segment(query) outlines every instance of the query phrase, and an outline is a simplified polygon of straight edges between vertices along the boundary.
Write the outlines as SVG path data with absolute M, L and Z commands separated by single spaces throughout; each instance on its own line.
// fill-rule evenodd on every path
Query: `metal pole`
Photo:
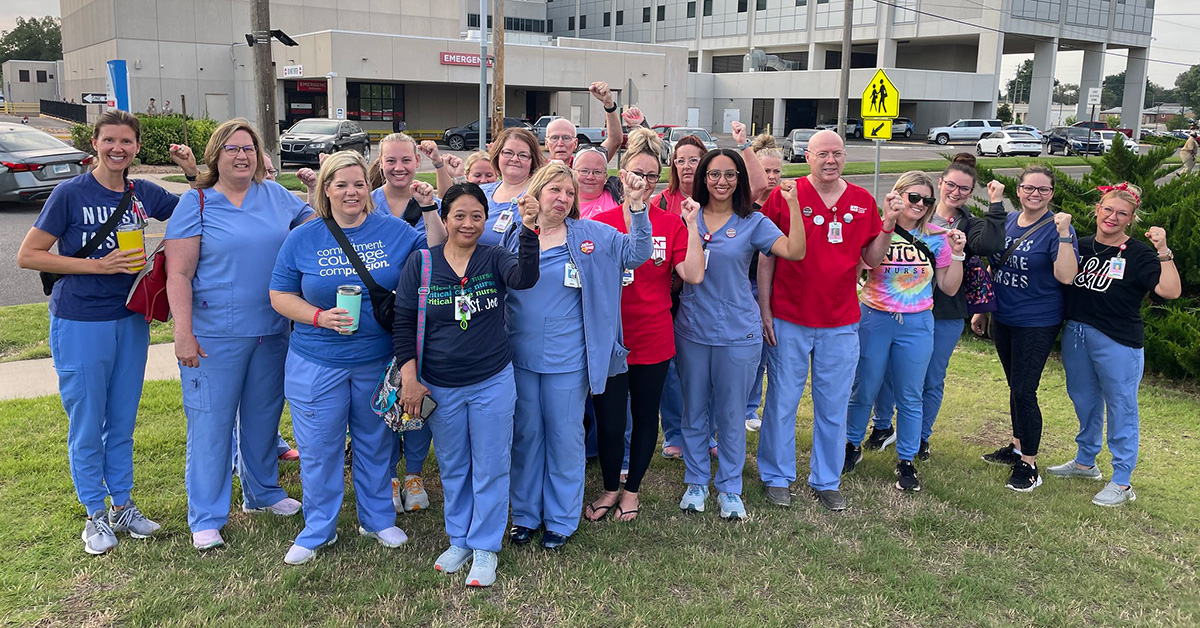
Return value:
M 505 92 L 504 73 L 505 30 L 504 25 L 504 0 L 496 0 L 493 5 L 494 16 L 493 23 L 493 47 L 495 59 L 493 73 L 493 98 L 492 137 L 497 137 L 504 128 Z
M 881 152 L 882 140 L 874 140 L 876 146 L 875 159 L 875 164 L 873 190 L 873 195 L 877 200 L 879 197 L 879 187 L 881 163 Z
M 845 0 L 845 8 L 843 26 L 841 69 L 841 80 L 838 109 L 838 132 L 844 139 L 847 135 L 847 124 L 850 76 L 851 38 L 853 23 L 853 0 Z
M 480 80 L 479 121 L 478 125 L 479 133 L 478 150 L 486 150 L 487 116 L 487 27 L 487 0 L 480 0 L 479 26 L 480 30 Z
M 270 155 L 274 163 L 279 163 L 278 144 L 278 124 L 275 118 L 276 104 L 275 100 L 276 84 L 272 60 L 269 7 L 269 0 L 253 0 L 251 11 L 252 28 L 255 45 L 252 50 L 254 58 L 254 79 L 256 92 L 259 129 L 262 135 L 265 153 Z

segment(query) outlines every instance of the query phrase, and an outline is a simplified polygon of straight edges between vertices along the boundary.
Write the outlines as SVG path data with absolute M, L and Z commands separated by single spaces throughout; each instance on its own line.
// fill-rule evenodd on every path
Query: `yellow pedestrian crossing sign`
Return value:
M 899 116 L 899 91 L 882 69 L 878 69 L 871 81 L 864 90 L 861 100 L 861 115 L 862 119 L 871 118 L 894 118 Z
M 893 123 L 891 118 L 876 118 L 874 119 L 864 119 L 863 135 L 864 139 L 882 140 L 890 140 L 892 137 L 892 129 Z

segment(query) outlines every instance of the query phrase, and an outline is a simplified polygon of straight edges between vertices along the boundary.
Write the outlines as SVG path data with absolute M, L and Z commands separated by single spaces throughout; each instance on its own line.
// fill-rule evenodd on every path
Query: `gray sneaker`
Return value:
M 1092 503 L 1101 506 L 1113 507 L 1122 505 L 1127 502 L 1131 502 L 1136 500 L 1136 495 L 1131 485 L 1127 490 L 1123 488 L 1119 485 L 1111 481 L 1093 498 Z
M 93 555 L 105 554 L 116 546 L 118 542 L 116 537 L 108 522 L 105 510 L 97 510 L 86 523 L 81 536 L 84 543 L 84 549 L 86 553 Z
M 1065 463 L 1047 468 L 1048 473 L 1057 477 L 1068 478 L 1084 478 L 1094 480 L 1102 480 L 1102 474 L 1095 464 L 1091 467 L 1085 468 L 1079 466 L 1074 459 Z
M 823 490 L 812 489 L 813 497 L 826 509 L 832 511 L 841 511 L 846 509 L 847 505 L 846 500 L 837 489 Z
M 778 506 L 787 507 L 791 505 L 791 494 L 788 487 L 782 487 L 766 486 L 765 491 L 767 501 Z
M 130 498 L 120 511 L 110 507 L 107 513 L 107 520 L 113 532 L 128 532 L 133 539 L 146 539 L 162 528 L 159 524 L 145 517 Z

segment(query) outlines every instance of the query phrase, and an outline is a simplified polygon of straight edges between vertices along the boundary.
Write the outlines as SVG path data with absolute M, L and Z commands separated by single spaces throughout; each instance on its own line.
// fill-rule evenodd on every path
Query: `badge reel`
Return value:
M 502 211 L 498 217 L 496 222 L 493 227 L 493 231 L 500 233 L 506 232 L 513 223 L 514 213 L 512 209 L 507 209 Z
M 565 267 L 564 286 L 571 288 L 581 288 L 580 280 L 577 268 L 572 262 L 566 262 Z
M 828 239 L 829 243 L 834 244 L 842 243 L 843 239 L 842 228 L 842 223 L 835 220 L 829 223 L 828 230 Z
M 1117 280 L 1123 279 L 1125 271 L 1126 260 L 1121 257 L 1115 257 L 1109 260 L 1109 266 L 1107 274 L 1107 278 Z
M 454 298 L 454 320 L 460 322 L 470 321 L 471 317 L 471 310 L 470 306 L 471 298 L 469 295 L 456 295 Z
M 630 285 L 634 282 L 634 269 L 624 269 L 622 277 L 622 286 L 626 287 Z

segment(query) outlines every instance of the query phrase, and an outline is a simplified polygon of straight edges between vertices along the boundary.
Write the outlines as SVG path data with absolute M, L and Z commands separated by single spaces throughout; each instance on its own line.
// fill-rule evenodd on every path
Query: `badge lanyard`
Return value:
M 1109 260 L 1109 267 L 1106 276 L 1110 279 L 1114 279 L 1118 280 L 1123 279 L 1125 270 L 1126 261 L 1123 257 L 1123 253 L 1127 246 L 1127 242 L 1119 245 L 1117 254 Z
M 470 296 L 466 291 L 467 277 L 462 277 L 458 293 L 454 300 L 455 313 L 455 317 L 460 323 L 460 328 L 465 331 L 468 327 L 468 323 L 471 314 L 470 307 Z

